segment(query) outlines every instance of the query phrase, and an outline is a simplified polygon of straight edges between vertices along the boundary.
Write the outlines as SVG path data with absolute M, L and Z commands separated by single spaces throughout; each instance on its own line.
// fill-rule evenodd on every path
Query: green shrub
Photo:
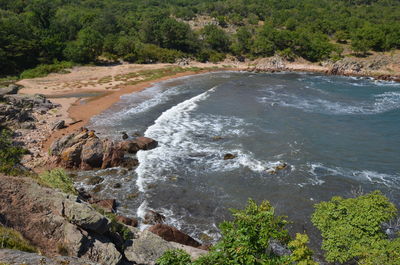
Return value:
M 35 248 L 29 244 L 29 242 L 24 239 L 20 233 L 10 228 L 6 228 L 6 227 L 0 225 L 0 249 L 2 248 L 13 249 L 28 252 L 36 252 Z
M 321 232 L 323 238 L 322 249 L 326 251 L 326 260 L 330 262 L 345 262 L 353 260 L 366 255 L 365 253 L 369 253 L 372 249 L 376 249 L 376 244 L 388 238 L 382 228 L 382 224 L 392 219 L 396 214 L 396 207 L 383 195 L 378 191 L 374 192 L 355 198 L 344 199 L 341 197 L 334 197 L 328 202 L 322 202 L 315 205 L 316 209 L 312 217 L 312 222 Z
M 46 76 L 51 73 L 57 73 L 65 71 L 65 69 L 73 67 L 75 65 L 71 62 L 68 62 L 64 61 L 60 62 L 56 61 L 52 64 L 42 64 L 32 69 L 26 70 L 25 71 L 21 73 L 20 78 L 22 79 L 33 78 L 42 77 Z
M 186 265 L 191 263 L 190 255 L 188 255 L 185 251 L 181 250 L 169 250 L 164 253 L 162 257 L 160 257 L 157 261 L 157 265 Z
M 22 156 L 27 151 L 19 147 L 13 146 L 11 139 L 11 133 L 8 129 L 0 128 L 0 172 L 9 175 L 17 175 L 23 173 L 21 169 L 17 167 Z
M 71 194 L 77 194 L 77 192 L 75 188 L 74 187 L 73 182 L 64 169 L 54 169 L 50 171 L 46 171 L 46 172 L 39 175 L 39 180 L 44 184 L 50 187 L 54 188 L 59 189 L 63 192 Z
M 213 264 L 224 265 L 233 264 L 244 265 L 251 264 L 255 265 L 270 264 L 283 264 L 290 261 L 288 256 L 280 257 L 269 251 L 270 241 L 275 240 L 284 244 L 288 243 L 290 238 L 285 228 L 287 221 L 282 217 L 275 215 L 275 210 L 267 200 L 258 205 L 252 200 L 248 200 L 248 204 L 244 210 L 231 210 L 235 220 L 223 222 L 220 227 L 222 238 L 220 242 L 216 244 L 208 254 L 193 262 L 194 265 L 204 265 Z M 171 265 L 180 264 L 178 265 L 190 264 L 185 254 L 174 252 L 167 252 L 160 260 L 163 262 L 169 261 Z
M 290 257 L 290 260 L 296 264 L 303 265 L 316 265 L 319 264 L 312 259 L 313 251 L 308 248 L 307 244 L 309 243 L 309 239 L 307 235 L 306 234 L 302 234 L 296 233 L 296 237 L 293 241 L 289 242 L 288 246 L 292 253 Z

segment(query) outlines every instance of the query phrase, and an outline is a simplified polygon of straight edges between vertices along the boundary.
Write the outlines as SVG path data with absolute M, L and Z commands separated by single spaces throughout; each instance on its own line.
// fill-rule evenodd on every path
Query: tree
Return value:
M 384 32 L 375 26 L 369 25 L 365 25 L 365 26 L 355 31 L 351 39 L 351 46 L 354 51 L 360 53 L 365 54 L 368 50 L 372 49 L 378 51 L 384 50 L 385 38 Z
M 86 28 L 82 30 L 78 33 L 77 40 L 71 42 L 67 44 L 67 46 L 64 51 L 64 55 L 70 60 L 79 63 L 86 63 L 95 61 L 100 54 L 102 53 L 103 37 L 100 33 L 90 28 Z
M 396 207 L 383 195 L 378 191 L 355 198 L 344 199 L 341 197 L 334 197 L 328 202 L 322 202 L 315 205 L 315 211 L 312 217 L 312 222 L 321 232 L 323 238 L 322 249 L 326 251 L 326 260 L 330 262 L 345 262 L 371 255 L 376 256 L 376 254 L 367 254 L 373 250 L 379 252 L 379 248 L 386 248 L 381 244 L 382 240 L 387 240 L 387 236 L 382 229 L 382 224 L 392 219 L 396 214 Z
M 213 25 L 208 25 L 203 28 L 202 32 L 202 36 L 204 40 L 204 41 L 210 48 L 220 52 L 226 52 L 229 50 L 230 42 L 229 38 L 225 32 L 217 26 Z

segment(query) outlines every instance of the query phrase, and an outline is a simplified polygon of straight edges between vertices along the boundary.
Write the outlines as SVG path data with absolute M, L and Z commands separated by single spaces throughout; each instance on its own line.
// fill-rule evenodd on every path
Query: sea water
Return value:
M 141 134 L 156 139 L 159 145 L 156 149 L 138 152 L 139 167 L 132 171 L 118 170 L 107 170 L 91 174 L 101 174 L 104 178 L 102 195 L 117 198 L 120 203 L 119 211 L 129 216 L 143 217 L 146 210 L 152 209 L 166 216 L 166 222 L 203 241 L 217 240 L 219 236 L 217 224 L 224 220 L 230 219 L 229 208 L 243 208 L 249 197 L 257 201 L 268 200 L 276 207 L 277 213 L 287 215 L 291 222 L 290 232 L 307 232 L 315 239 L 319 238 L 310 221 L 314 204 L 338 196 L 351 197 L 356 193 L 380 190 L 399 206 L 400 198 L 400 84 L 364 78 L 356 78 L 304 73 L 265 73 L 231 72 L 227 71 L 203 74 L 171 80 L 156 84 L 144 91 L 123 96 L 120 101 L 111 108 L 91 120 L 89 127 L 96 130 L 100 136 L 120 140 L 122 132 Z M 284 163 L 288 165 L 285 169 L 274 172 L 272 168 Z M 224 160 L 224 154 L 235 154 L 235 159 Z M 94 188 L 82 180 L 78 185 L 90 189 Z M 120 182 L 122 187 L 114 188 L 114 182 Z

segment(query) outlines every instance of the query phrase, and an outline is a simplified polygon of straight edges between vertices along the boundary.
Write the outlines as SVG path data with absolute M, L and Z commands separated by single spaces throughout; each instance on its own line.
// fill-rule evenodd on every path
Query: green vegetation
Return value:
M 388 222 L 396 216 L 396 207 L 383 195 L 378 191 L 355 198 L 344 199 L 340 197 L 334 197 L 328 202 L 321 202 L 315 206 L 316 210 L 312 217 L 312 222 L 321 232 L 323 239 L 322 249 L 326 251 L 326 260 L 332 262 L 336 261 L 341 263 L 349 261 L 360 260 L 360 264 L 394 264 L 395 260 L 399 261 L 400 254 L 399 239 L 390 241 L 382 228 L 383 222 Z M 374 263 L 373 260 L 381 260 L 387 259 L 387 262 L 381 263 Z M 393 248 L 398 250 L 392 252 L 389 250 Z
M 0 226 L 0 249 L 3 248 L 13 249 L 28 252 L 36 252 L 35 248 L 29 244 L 29 242 L 24 239 L 20 233 L 10 228 L 5 227 L 1 225 Z
M 32 69 L 26 70 L 25 71 L 21 73 L 20 78 L 23 79 L 31 78 L 42 77 L 46 76 L 51 73 L 59 73 L 64 71 L 65 73 L 65 69 L 73 67 L 74 64 L 70 62 L 64 62 L 66 61 L 60 62 L 56 61 L 52 64 L 42 64 Z
M 222 238 L 211 250 L 208 254 L 191 263 L 189 254 L 180 250 L 168 251 L 157 261 L 158 265 L 200 265 L 215 264 L 220 265 L 241 264 L 268 265 L 281 264 L 318 265 L 313 259 L 313 252 L 308 248 L 309 238 L 304 234 L 296 234 L 295 239 L 291 240 L 285 228 L 287 221 L 282 217 L 275 215 L 274 209 L 266 200 L 259 205 L 250 199 L 244 210 L 232 210 L 234 220 L 230 222 L 223 222 L 220 226 Z M 322 249 L 326 251 L 326 260 L 330 262 L 364 265 L 400 265 L 400 237 L 389 239 L 383 228 L 383 224 L 395 217 L 397 209 L 384 195 L 377 191 L 354 198 L 344 199 L 340 197 L 333 197 L 331 201 L 315 204 L 316 209 L 312 217 L 313 224 L 321 231 L 323 239 Z M 278 242 L 292 252 L 290 254 L 279 256 L 271 251 L 271 242 Z
M 27 151 L 19 147 L 13 145 L 11 138 L 12 132 L 7 129 L 0 127 L 0 172 L 9 175 L 17 175 L 23 173 L 19 165 L 20 160 Z
M 303 57 L 312 61 L 318 61 L 330 58 L 340 58 L 342 45 L 347 43 L 356 53 L 363 55 L 370 51 L 386 51 L 400 48 L 400 2 L 396 0 L 359 0 L 355 1 L 339 0 L 290 0 L 286 1 L 272 0 L 175 0 L 158 1 L 102 0 L 97 1 L 55 0 L 0 0 L 0 75 L 17 75 L 26 70 L 41 65 L 53 64 L 54 60 L 78 63 L 89 63 L 96 62 L 100 55 L 112 60 L 122 59 L 131 62 L 143 63 L 164 62 L 173 62 L 180 57 L 187 57 L 205 61 L 222 61 L 228 54 L 236 56 L 252 58 L 273 55 L 277 53 L 286 55 L 290 58 Z M 188 20 L 203 19 L 201 27 L 190 28 Z M 40 76 L 48 70 L 38 70 Z
M 71 194 L 77 194 L 77 192 L 73 185 L 73 182 L 65 170 L 61 169 L 54 169 L 50 171 L 47 171 L 39 175 L 38 178 L 39 183 L 47 186 L 61 190 L 63 192 Z
M 221 241 L 216 244 L 207 255 L 200 257 L 197 261 L 191 262 L 187 254 L 181 251 L 171 251 L 167 252 L 157 261 L 159 265 L 169 264 L 172 265 L 183 265 L 190 264 L 197 265 L 216 264 L 220 265 L 237 264 L 252 264 L 256 265 L 271 264 L 290 264 L 294 262 L 305 265 L 313 265 L 317 264 L 312 259 L 312 251 L 306 246 L 309 238 L 305 235 L 298 235 L 294 241 L 290 241 L 290 237 L 285 227 L 287 222 L 282 216 L 276 216 L 275 211 L 268 201 L 264 201 L 259 206 L 253 200 L 249 200 L 245 210 L 231 210 L 235 220 L 223 222 L 220 227 L 222 237 Z M 288 247 L 293 250 L 292 255 L 279 256 L 270 249 L 270 245 L 272 241 Z

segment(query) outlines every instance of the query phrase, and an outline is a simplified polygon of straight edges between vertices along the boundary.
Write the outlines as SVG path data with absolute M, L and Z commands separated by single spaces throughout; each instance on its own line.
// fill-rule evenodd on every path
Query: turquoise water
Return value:
M 167 215 L 167 222 L 174 225 L 197 238 L 203 238 L 203 233 L 218 239 L 216 224 L 229 217 L 228 208 L 244 207 L 248 197 L 257 200 L 270 200 L 280 214 L 286 214 L 292 222 L 291 231 L 309 232 L 315 240 L 318 236 L 309 220 L 315 203 L 337 195 L 349 197 L 359 190 L 367 192 L 380 188 L 394 203 L 400 204 L 400 84 L 361 78 L 342 77 L 300 73 L 257 74 L 244 72 L 219 72 L 177 79 L 157 84 L 142 92 L 124 96 L 120 102 L 102 114 L 92 119 L 90 126 L 104 136 L 120 139 L 120 132 L 138 132 L 159 141 L 159 148 L 137 154 L 141 165 L 134 171 L 111 175 L 105 184 L 118 180 L 124 184 L 122 189 L 113 189 L 111 183 L 102 193 L 118 198 L 121 203 L 120 210 L 126 215 L 142 216 L 145 210 L 150 208 Z M 289 166 L 271 175 L 272 168 L 284 162 Z M 226 160 L 222 159 L 227 152 L 236 155 L 236 159 Z M 128 194 L 139 193 L 137 197 Z

